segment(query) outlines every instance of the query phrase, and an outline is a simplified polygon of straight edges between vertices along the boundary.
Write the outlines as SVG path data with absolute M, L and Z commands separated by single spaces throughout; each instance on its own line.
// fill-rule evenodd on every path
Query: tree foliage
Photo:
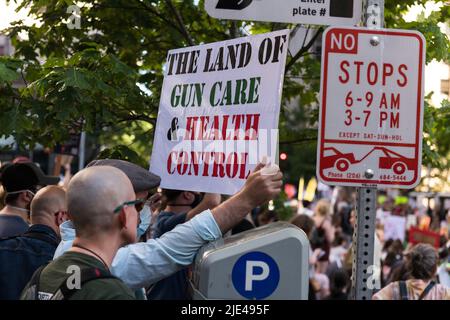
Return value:
M 67 138 L 69 133 L 84 130 L 105 146 L 112 147 L 124 144 L 138 153 L 146 163 L 150 154 L 163 77 L 163 65 L 169 49 L 224 40 L 248 34 L 295 27 L 287 24 L 216 20 L 208 16 L 204 9 L 204 2 L 191 0 L 176 1 L 166 0 L 108 0 L 76 1 L 81 10 L 81 29 L 68 29 L 67 22 L 70 17 L 66 9 L 74 2 L 67 0 L 16 0 L 22 9 L 27 7 L 37 22 L 30 26 L 22 21 L 16 22 L 7 32 L 12 39 L 16 51 L 13 58 L 0 58 L 0 136 L 13 135 L 22 146 L 31 147 L 36 143 L 51 147 Z M 297 171 L 291 178 L 297 181 L 299 174 L 314 175 L 316 131 L 318 111 L 317 102 L 320 79 L 320 61 L 309 51 L 310 41 L 296 56 L 288 58 L 280 123 L 281 146 L 290 152 L 289 162 Z M 440 22 L 449 22 L 450 7 L 444 6 L 429 17 L 422 16 L 415 22 L 407 22 L 401 17 L 412 4 L 425 4 L 426 1 L 402 1 L 386 0 L 385 21 L 388 28 L 421 30 L 427 40 L 427 61 L 436 60 L 450 61 L 449 38 L 436 26 Z M 425 128 L 425 160 L 438 167 L 443 156 L 448 156 L 449 142 L 445 147 L 439 142 L 448 140 L 448 123 L 438 115 L 445 110 L 448 119 L 448 104 L 439 110 L 427 105 Z M 318 38 L 322 34 L 323 28 L 313 26 L 310 31 Z M 306 150 L 301 156 L 305 167 L 297 167 L 299 150 Z

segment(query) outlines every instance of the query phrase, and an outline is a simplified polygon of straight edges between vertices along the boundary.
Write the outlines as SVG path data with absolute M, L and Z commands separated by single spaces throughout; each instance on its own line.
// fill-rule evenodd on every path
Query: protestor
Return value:
M 308 272 L 309 276 L 309 295 L 308 300 L 317 300 L 319 295 L 325 296 L 328 295 L 326 286 L 328 286 L 327 281 L 321 274 L 316 272 L 316 265 L 318 260 L 320 256 L 324 254 L 323 250 L 320 248 L 315 249 L 313 253 L 311 244 L 309 247 L 309 268 Z M 297 215 L 289 221 L 304 231 L 310 241 L 315 227 L 314 220 L 305 214 Z
M 272 210 L 267 209 L 269 208 L 264 208 L 263 210 L 258 213 L 257 218 L 258 222 L 258 226 L 262 226 L 278 221 L 278 217 L 276 211 Z
M 308 217 L 312 217 L 314 213 L 314 211 L 310 208 L 312 204 L 311 201 L 306 200 L 302 200 L 301 205 L 299 205 L 297 212 L 298 215 L 304 214 L 310 216 Z
M 450 300 L 450 288 L 437 284 L 433 279 L 436 274 L 439 259 L 436 251 L 430 244 L 418 244 L 406 253 L 406 268 L 409 279 L 406 281 L 399 281 L 393 282 L 378 292 L 373 296 L 373 300 Z
M 88 164 L 87 167 L 102 166 L 110 166 L 119 169 L 126 174 L 132 183 L 136 198 L 142 200 L 135 205 L 136 209 L 139 213 L 139 224 L 137 230 L 137 240 L 146 240 L 150 238 L 148 235 L 155 209 L 161 204 L 159 193 L 151 195 L 150 190 L 160 185 L 160 177 L 132 163 L 126 161 L 114 159 L 103 159 L 101 160 L 95 160 Z M 61 234 L 62 240 L 55 253 L 55 258 L 59 257 L 71 247 L 75 236 L 75 230 L 72 222 L 69 220 L 61 225 Z M 135 294 L 138 299 L 145 299 L 145 294 L 144 287 L 136 290 Z
M 239 234 L 239 233 L 247 231 L 255 228 L 255 226 L 252 222 L 251 219 L 252 218 L 247 216 L 247 218 L 240 220 L 242 221 L 235 226 L 234 226 L 231 231 L 231 235 Z
M 131 289 L 136 290 L 150 286 L 158 281 L 171 275 L 187 266 L 191 265 L 199 249 L 205 244 L 219 239 L 242 220 L 252 209 L 267 202 L 280 193 L 282 184 L 282 174 L 276 165 L 269 166 L 262 163 L 257 165 L 253 173 L 249 175 L 244 186 L 239 192 L 216 208 L 212 210 L 206 210 L 185 223 L 179 225 L 160 238 L 147 240 L 146 242 L 133 244 L 119 249 L 111 265 L 112 274 L 123 280 Z M 147 171 L 135 165 L 141 170 Z
M 21 299 L 30 300 L 83 300 L 87 299 L 104 300 L 124 300 L 135 299 L 133 292 L 119 279 L 111 275 L 109 271 L 114 257 L 117 251 L 122 245 L 136 242 L 137 228 L 139 216 L 134 204 L 143 202 L 136 198 L 131 182 L 121 170 L 108 166 L 99 166 L 82 170 L 74 176 L 69 184 L 67 193 L 68 213 L 76 229 L 76 237 L 71 248 L 66 253 L 43 268 L 37 270 L 23 292 Z
M 0 240 L 0 277 L 0 300 L 13 300 L 19 299 L 21 292 L 35 271 L 40 267 L 51 261 L 60 240 L 59 233 L 59 225 L 67 219 L 66 193 L 61 187 L 53 186 L 48 186 L 38 191 L 31 203 L 31 220 L 32 226 L 22 235 Z
M 132 163 L 126 161 L 114 159 L 103 159 L 101 160 L 95 160 L 88 164 L 87 167 L 98 166 L 111 166 L 119 169 L 126 174 L 132 183 L 136 198 L 143 200 L 140 204 L 136 204 L 136 208 L 140 214 L 140 220 L 137 237 L 139 238 L 145 234 L 151 223 L 152 211 L 149 206 L 156 203 L 150 202 L 154 200 L 159 201 L 159 197 L 150 194 L 150 190 L 160 185 L 160 177 Z M 75 237 L 75 230 L 72 221 L 67 221 L 61 225 L 61 236 L 62 240 L 55 253 L 55 258 L 57 258 L 70 248 Z
M 325 199 L 318 200 L 318 202 L 314 210 L 314 214 L 313 218 L 315 225 L 315 229 L 311 239 L 311 243 L 314 250 L 317 249 L 322 249 L 323 252 L 318 259 L 318 263 L 319 273 L 325 273 L 327 269 L 329 261 L 329 257 L 331 246 L 332 241 L 333 243 L 335 230 L 331 222 L 331 218 L 330 205 L 329 201 Z
M 450 288 L 450 262 L 449 247 L 447 243 L 443 243 L 439 251 L 440 264 L 437 271 L 439 283 L 449 288 Z
M 348 244 L 346 238 L 342 232 L 336 232 L 332 246 L 330 250 L 330 256 L 329 260 L 330 264 L 335 264 L 337 268 L 342 268 L 345 257 L 347 255 L 348 251 Z
M 38 166 L 31 162 L 29 163 L 16 163 L 3 165 L 0 171 L 0 182 L 2 183 L 5 194 L 4 202 L 5 206 L 0 212 L 0 238 L 16 236 L 22 234 L 28 230 L 29 224 L 30 205 L 33 198 L 37 191 L 39 186 L 54 185 L 59 182 L 59 177 L 54 177 L 46 176 Z
M 154 230 L 154 238 L 158 238 L 175 228 L 178 225 L 186 222 L 205 210 L 212 209 L 220 204 L 221 196 L 218 194 L 213 194 L 207 193 L 203 195 L 198 192 L 162 189 L 163 200 L 166 204 L 165 210 L 159 213 Z M 154 284 L 147 292 L 147 298 L 150 300 L 185 300 L 190 299 L 188 288 L 188 269 L 186 268 Z
M 349 286 L 350 280 L 347 272 L 343 269 L 337 269 L 331 274 L 330 281 L 330 295 L 324 300 L 348 300 L 348 295 L 347 290 Z

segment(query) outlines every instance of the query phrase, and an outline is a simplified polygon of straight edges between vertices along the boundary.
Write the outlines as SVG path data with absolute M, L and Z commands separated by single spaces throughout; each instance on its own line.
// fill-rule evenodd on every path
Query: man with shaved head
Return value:
M 66 193 L 61 187 L 55 186 L 48 186 L 38 191 L 31 203 L 31 220 L 32 226 L 22 235 L 0 240 L 0 283 L 0 300 L 5 299 L 19 299 L 22 290 L 30 279 L 35 270 L 51 261 L 60 240 L 59 235 L 59 225 L 66 220 L 67 205 L 66 204 Z
M 113 259 L 118 249 L 122 246 L 136 241 L 136 235 L 138 220 L 138 213 L 135 207 L 136 203 L 143 200 L 137 200 L 131 183 L 127 176 L 119 169 L 109 166 L 89 167 L 75 175 L 69 184 L 67 193 L 68 213 L 75 227 L 76 236 L 71 249 L 42 269 L 37 271 L 25 289 L 22 295 L 22 299 L 57 300 L 61 299 L 88 300 L 135 299 L 134 293 L 120 280 L 110 274 L 110 270 Z
M 174 229 L 166 233 L 163 237 L 129 245 L 118 250 L 111 267 L 112 273 L 124 281 L 128 287 L 134 290 L 149 286 L 160 280 L 169 276 L 191 264 L 199 249 L 207 243 L 218 239 L 242 220 L 252 208 L 259 206 L 274 198 L 280 193 L 282 184 L 282 174 L 277 166 L 260 163 L 249 176 L 242 190 L 217 207 L 211 210 L 207 208 L 187 222 L 179 225 Z M 116 160 L 109 160 L 105 165 L 117 167 L 127 174 L 135 186 L 142 183 L 147 185 L 150 179 L 146 177 L 145 170 L 134 165 Z M 50 295 L 40 295 L 41 299 L 54 297 Z M 101 203 L 105 201 L 101 198 L 97 198 L 95 202 Z M 72 219 L 75 217 L 70 206 L 69 210 Z M 99 168 L 96 164 L 85 170 Z M 76 230 L 79 225 L 74 220 Z M 91 295 L 88 299 L 97 299 Z M 76 237 L 74 244 L 79 243 Z M 69 194 L 71 189 L 72 183 L 69 187 Z M 135 187 L 136 192 L 141 190 Z M 91 250 L 91 247 L 85 247 Z

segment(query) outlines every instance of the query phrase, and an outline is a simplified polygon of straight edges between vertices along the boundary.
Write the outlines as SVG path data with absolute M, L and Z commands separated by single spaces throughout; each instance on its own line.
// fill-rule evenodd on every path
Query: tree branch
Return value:
M 166 0 L 165 2 L 174 14 L 179 26 L 181 29 L 183 35 L 186 39 L 188 42 L 190 46 L 194 46 L 195 44 L 183 21 L 182 17 L 180 13 L 177 9 L 173 4 L 171 0 Z
M 286 66 L 285 70 L 285 74 L 287 74 L 287 73 L 294 64 L 312 47 L 317 39 L 323 31 L 324 30 L 323 27 L 320 27 L 316 33 L 312 38 L 307 45 L 302 47 L 300 51 L 292 58 Z
M 237 23 L 236 21 L 232 21 L 231 24 L 230 33 L 231 39 L 233 39 L 237 38 L 239 33 Z

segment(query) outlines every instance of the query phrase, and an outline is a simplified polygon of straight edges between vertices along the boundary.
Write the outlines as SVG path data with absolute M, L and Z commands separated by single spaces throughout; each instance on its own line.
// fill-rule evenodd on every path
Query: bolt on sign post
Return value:
M 327 29 L 323 36 L 321 100 L 317 162 L 317 174 L 320 180 L 326 184 L 358 187 L 357 210 L 357 221 L 354 237 L 353 297 L 358 300 L 371 299 L 372 293 L 377 286 L 376 275 L 379 271 L 374 262 L 375 216 L 377 187 L 384 186 L 408 189 L 416 187 L 420 180 L 422 144 L 423 108 L 423 85 L 425 58 L 425 39 L 419 32 L 414 31 L 382 29 L 383 21 L 384 1 L 374 0 L 366 2 L 365 22 L 366 28 L 332 27 Z
M 209 15 L 215 18 L 238 20 L 296 23 L 322 25 L 337 25 L 341 26 L 346 25 L 356 25 L 360 22 L 362 6 L 362 0 L 320 0 L 314 1 L 282 0 L 205 0 L 205 8 Z

